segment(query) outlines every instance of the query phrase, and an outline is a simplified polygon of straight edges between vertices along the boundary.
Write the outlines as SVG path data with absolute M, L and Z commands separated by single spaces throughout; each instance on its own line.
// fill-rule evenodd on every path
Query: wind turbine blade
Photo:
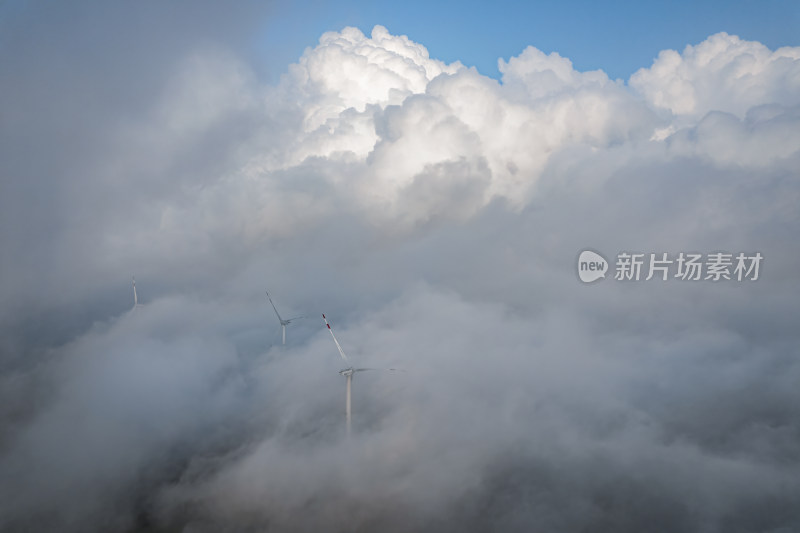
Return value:
M 348 358 L 341 347 L 332 330 L 324 314 L 323 313 L 323 318 L 340 354 L 344 361 L 349 365 L 350 363 Z
M 138 304 L 138 299 L 135 282 L 135 278 L 136 277 L 132 276 L 132 282 L 134 297 L 134 306 L 135 308 Z
M 279 319 L 279 321 L 283 322 L 283 320 L 280 316 L 274 304 L 271 299 L 271 297 L 268 291 L 266 291 L 268 298 L 276 314 Z
M 357 368 L 353 370 L 354 372 L 367 371 L 402 371 L 401 369 L 393 368 L 375 368 L 369 367 L 371 368 Z
M 287 322 L 289 322 L 293 320 L 307 318 L 304 316 L 296 316 L 298 317 L 294 317 L 284 320 Z

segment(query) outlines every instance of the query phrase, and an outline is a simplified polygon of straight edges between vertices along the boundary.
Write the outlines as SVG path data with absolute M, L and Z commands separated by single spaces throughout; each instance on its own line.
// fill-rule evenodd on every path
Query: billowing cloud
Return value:
M 800 101 L 800 50 L 795 47 L 786 47 L 773 51 L 758 42 L 746 41 L 723 32 L 714 35 L 696 46 L 687 45 L 682 54 L 672 50 L 663 50 L 650 68 L 642 68 L 631 77 L 630 85 L 643 95 L 656 109 L 666 110 L 675 115 L 688 115 L 696 119 L 711 111 L 723 111 L 742 117 L 750 108 L 763 104 L 778 104 L 796 106 Z
M 265 86 L 239 38 L 199 31 L 214 14 L 201 9 L 186 35 L 160 35 L 168 57 L 139 73 L 149 90 L 133 102 L 81 103 L 88 119 L 75 122 L 76 85 L 109 96 L 129 74 L 123 62 L 95 70 L 91 56 L 77 56 L 74 69 L 56 78 L 66 97 L 28 93 L 25 113 L 10 113 L 23 88 L 35 86 L 37 68 L 15 70 L 17 91 L 0 91 L 0 109 L 15 120 L 1 122 L 3 164 L 0 401 L 0 527 L 10 530 L 256 531 L 643 531 L 658 523 L 660 531 L 791 531 L 800 527 L 797 440 L 800 436 L 796 326 L 800 119 L 796 88 L 798 48 L 770 49 L 721 33 L 679 53 L 666 51 L 627 82 L 609 80 L 603 71 L 578 72 L 567 58 L 530 47 L 500 64 L 501 80 L 431 58 L 425 47 L 376 25 L 369 37 L 353 27 L 324 34 L 274 86 Z M 616 282 L 611 278 L 583 286 L 574 272 L 577 254 L 588 247 L 603 252 L 761 252 L 765 258 L 758 282 Z M 357 366 L 401 369 L 358 373 L 353 382 L 354 435 L 345 438 L 343 365 L 319 315 L 326 312 L 342 345 Z M 285 347 L 265 287 L 285 316 L 306 315 L 289 325 Z M 38 68 L 54 67 L 42 43 L 30 49 Z M 131 311 L 129 274 L 136 274 L 141 306 Z M 109 44 L 140 42 L 124 32 L 97 38 Z M 16 34 L 9 49 L 19 51 L 28 37 Z
M 324 124 L 329 119 L 338 117 L 342 111 L 351 108 L 363 112 L 367 105 L 374 104 L 382 106 L 399 104 L 409 96 L 425 92 L 428 83 L 442 73 L 452 73 L 461 68 L 459 64 L 447 65 L 430 57 L 424 46 L 413 42 L 404 36 L 392 36 L 383 26 L 375 26 L 369 39 L 356 28 L 347 28 L 340 32 L 328 32 L 321 37 L 318 46 L 307 51 L 297 64 L 291 65 L 285 82 L 289 84 L 293 96 L 303 96 L 302 106 L 305 112 L 305 124 L 308 129 L 314 129 Z

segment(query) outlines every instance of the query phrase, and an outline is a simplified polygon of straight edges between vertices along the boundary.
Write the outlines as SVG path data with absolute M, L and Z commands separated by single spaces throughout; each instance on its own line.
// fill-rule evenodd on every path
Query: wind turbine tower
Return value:
M 136 308 L 141 306 L 142 305 L 138 303 L 138 297 L 136 287 L 135 278 L 136 277 L 132 276 L 132 283 L 134 300 L 134 304 L 133 309 L 135 310 Z
M 268 291 L 266 291 L 269 300 L 278 318 L 281 325 L 282 331 L 282 344 L 285 345 L 286 335 L 286 326 L 290 324 L 294 320 L 304 318 L 303 316 L 299 316 L 288 319 L 283 319 L 278 312 L 274 304 Z
M 359 372 L 377 370 L 386 370 L 393 371 L 398 369 L 392 368 L 385 369 L 371 368 L 354 368 L 335 336 L 330 325 L 326 317 L 323 313 L 323 319 L 343 360 L 348 367 L 339 371 L 340 374 L 346 378 L 346 431 L 348 438 L 351 434 L 352 406 L 352 382 L 354 373 Z

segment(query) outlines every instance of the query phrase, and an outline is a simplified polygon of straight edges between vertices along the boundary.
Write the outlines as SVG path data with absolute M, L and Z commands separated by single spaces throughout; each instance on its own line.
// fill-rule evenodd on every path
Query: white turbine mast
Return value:
M 353 373 L 357 372 L 380 370 L 396 371 L 395 368 L 382 369 L 378 368 L 354 368 L 335 336 L 330 325 L 327 320 L 325 314 L 323 314 L 323 319 L 343 360 L 348 367 L 339 371 L 340 374 L 346 378 L 346 431 L 348 438 L 351 433 L 351 420 L 352 418 L 351 399 Z
M 132 283 L 134 300 L 134 304 L 133 309 L 135 309 L 140 306 L 143 305 L 138 303 L 138 294 L 137 294 L 135 278 L 136 277 L 132 276 Z
M 278 312 L 274 304 L 268 291 L 266 291 L 269 300 L 278 318 L 281 325 L 282 331 L 282 344 L 286 345 L 285 344 L 286 336 L 286 326 L 290 324 L 294 320 L 301 319 L 305 316 L 299 316 L 287 319 L 283 319 Z

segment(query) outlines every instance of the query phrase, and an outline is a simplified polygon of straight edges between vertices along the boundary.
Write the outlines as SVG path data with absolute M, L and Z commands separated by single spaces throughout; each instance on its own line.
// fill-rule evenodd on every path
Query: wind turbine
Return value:
M 282 329 L 282 344 L 286 345 L 285 344 L 286 330 L 286 326 L 290 324 L 294 320 L 304 318 L 303 316 L 299 316 L 288 319 L 282 319 L 275 306 L 271 299 L 271 297 L 268 291 L 266 291 L 267 295 L 272 306 L 280 322 Z
M 136 308 L 141 306 L 142 305 L 138 303 L 138 297 L 136 289 L 135 278 L 136 277 L 132 276 L 132 282 L 134 299 L 134 303 L 133 310 L 137 309 Z
M 393 371 L 398 369 L 392 368 L 387 369 L 369 368 L 354 368 L 342 348 L 335 336 L 324 314 L 323 318 L 340 354 L 342 358 L 349 367 L 339 371 L 340 374 L 346 378 L 346 430 L 348 438 L 351 433 L 351 396 L 353 373 L 358 372 L 376 370 L 386 370 Z

